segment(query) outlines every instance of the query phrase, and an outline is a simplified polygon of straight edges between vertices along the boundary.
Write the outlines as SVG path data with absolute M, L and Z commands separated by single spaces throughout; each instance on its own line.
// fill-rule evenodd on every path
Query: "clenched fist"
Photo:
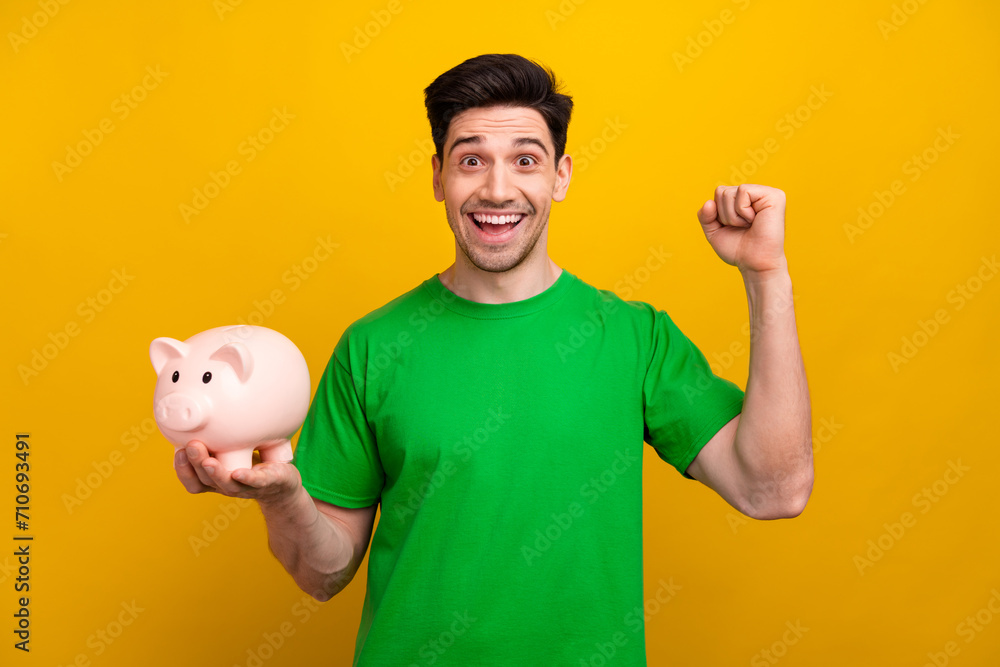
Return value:
M 784 248 L 785 193 L 779 189 L 757 184 L 742 184 L 738 186 L 719 185 L 715 192 L 714 200 L 706 201 L 697 214 L 707 239 L 720 258 L 727 263 L 738 267 L 741 272 L 765 274 L 769 272 L 787 270 Z

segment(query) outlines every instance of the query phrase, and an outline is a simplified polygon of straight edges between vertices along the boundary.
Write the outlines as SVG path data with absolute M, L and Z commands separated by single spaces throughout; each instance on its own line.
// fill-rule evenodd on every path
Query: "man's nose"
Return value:
M 482 189 L 482 197 L 486 200 L 499 203 L 509 201 L 515 199 L 516 190 L 512 176 L 503 165 L 494 165 L 489 170 L 485 177 Z

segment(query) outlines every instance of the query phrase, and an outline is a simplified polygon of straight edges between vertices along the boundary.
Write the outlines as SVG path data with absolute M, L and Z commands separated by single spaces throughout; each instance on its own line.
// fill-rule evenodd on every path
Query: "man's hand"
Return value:
M 210 456 L 204 444 L 198 441 L 193 441 L 175 453 L 174 466 L 179 479 L 189 493 L 216 492 L 230 497 L 249 498 L 267 503 L 292 497 L 301 484 L 301 477 L 296 467 L 290 463 L 274 461 L 255 463 L 251 469 L 244 468 L 231 471 L 224 469 L 218 460 Z
M 720 186 L 716 189 L 714 200 L 707 200 L 698 212 L 698 217 L 708 241 L 720 258 L 728 264 L 737 266 L 744 275 L 751 273 L 765 274 L 777 270 L 787 270 L 784 249 L 785 194 L 782 190 L 758 184 L 744 184 L 737 186 Z
M 312 498 L 303 487 L 298 469 L 291 463 L 275 461 L 260 462 L 256 453 L 252 467 L 231 471 L 224 469 L 218 460 L 210 455 L 203 442 L 193 441 L 175 453 L 174 464 L 178 478 L 190 493 L 216 492 L 231 497 L 250 498 L 258 501 L 268 529 L 268 546 L 303 591 L 322 601 L 329 599 L 347 585 L 357 571 L 368 547 L 372 534 L 377 503 L 365 508 L 343 508 Z

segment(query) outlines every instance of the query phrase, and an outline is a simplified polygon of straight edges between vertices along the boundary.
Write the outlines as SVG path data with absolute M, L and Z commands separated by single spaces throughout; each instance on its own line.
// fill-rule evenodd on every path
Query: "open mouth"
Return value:
M 520 213 L 498 214 L 490 214 L 476 212 L 467 214 L 471 221 L 481 230 L 487 234 L 499 236 L 514 229 L 526 216 Z

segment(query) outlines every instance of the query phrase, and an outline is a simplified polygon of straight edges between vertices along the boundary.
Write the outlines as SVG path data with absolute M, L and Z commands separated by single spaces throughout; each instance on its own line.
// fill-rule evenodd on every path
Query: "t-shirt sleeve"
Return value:
M 644 417 L 644 440 L 653 447 L 661 459 L 672 465 L 687 479 L 693 479 L 685 471 L 706 443 L 727 423 L 742 411 L 744 391 L 732 382 L 714 374 L 702 352 L 679 329 L 664 311 L 658 310 L 653 313 L 653 332 L 651 354 L 643 385 Z
M 375 437 L 368 423 L 363 402 L 364 376 L 362 372 L 355 377 L 350 368 L 351 363 L 345 331 L 321 378 L 301 431 L 293 460 L 301 475 L 304 487 L 311 496 L 332 504 L 352 508 L 367 507 L 377 502 L 380 497 L 385 477 L 378 451 Z

